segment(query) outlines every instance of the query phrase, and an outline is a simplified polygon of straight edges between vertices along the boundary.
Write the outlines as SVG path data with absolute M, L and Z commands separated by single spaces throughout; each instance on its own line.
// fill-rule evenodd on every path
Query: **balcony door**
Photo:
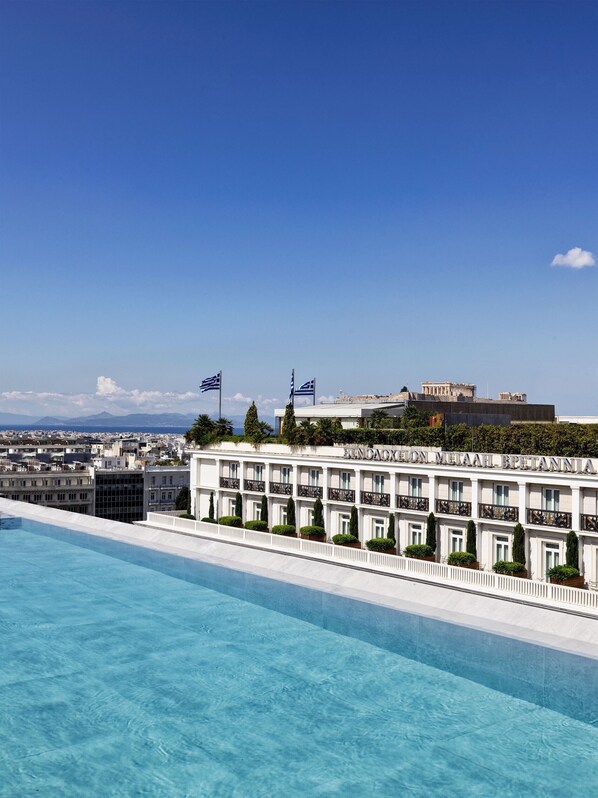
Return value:
M 559 512 L 560 492 L 558 489 L 546 488 L 543 491 L 543 510 L 554 512 Z
M 509 507 L 509 486 L 507 485 L 496 484 L 494 487 L 494 505 L 502 507 Z
M 450 500 L 454 502 L 459 502 L 459 503 L 463 501 L 463 482 L 451 480 L 450 485 Z
M 378 474 L 374 474 L 373 479 L 373 492 L 377 494 L 384 494 L 384 489 L 385 479 L 383 475 Z

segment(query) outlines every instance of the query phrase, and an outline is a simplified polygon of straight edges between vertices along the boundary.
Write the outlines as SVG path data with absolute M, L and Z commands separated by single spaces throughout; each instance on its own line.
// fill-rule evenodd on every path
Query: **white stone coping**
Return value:
M 31 504 L 0 499 L 0 512 L 97 536 L 243 571 L 267 578 L 282 581 L 460 625 L 598 659 L 598 619 L 566 609 L 535 605 L 512 598 L 478 594 L 461 585 L 434 584 L 410 577 L 406 578 L 344 564 L 319 561 L 309 557 L 258 548 L 238 541 L 209 539 L 205 534 L 173 531 L 161 526 L 145 522 L 133 525 L 53 509 Z

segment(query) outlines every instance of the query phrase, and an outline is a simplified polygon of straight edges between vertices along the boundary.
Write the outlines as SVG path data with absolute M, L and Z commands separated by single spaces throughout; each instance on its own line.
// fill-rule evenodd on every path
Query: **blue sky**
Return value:
M 481 394 L 525 390 L 531 401 L 556 402 L 558 412 L 598 414 L 598 267 L 550 266 L 556 256 L 581 247 L 576 263 L 593 262 L 598 251 L 598 138 L 597 3 L 505 2 L 216 2 L 3 2 L 0 6 L 0 325 L 0 411 L 66 414 L 91 411 L 215 410 L 216 394 L 197 395 L 200 379 L 223 369 L 227 413 L 241 412 L 250 396 L 266 411 L 285 402 L 292 366 L 300 382 L 316 375 L 320 394 L 394 391 L 432 378 L 476 382 Z

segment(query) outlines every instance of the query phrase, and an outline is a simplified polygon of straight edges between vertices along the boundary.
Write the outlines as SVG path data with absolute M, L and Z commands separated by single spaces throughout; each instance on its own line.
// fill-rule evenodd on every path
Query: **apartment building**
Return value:
M 295 498 L 297 526 L 311 524 L 316 497 L 323 501 L 327 535 L 348 531 L 351 506 L 356 505 L 359 518 L 359 536 L 362 541 L 385 534 L 391 512 L 395 517 L 396 535 L 400 551 L 408 544 L 425 542 L 427 516 L 432 510 L 437 517 L 437 555 L 442 562 L 450 552 L 465 549 L 467 523 L 472 518 L 476 522 L 480 567 L 490 570 L 495 561 L 511 559 L 513 528 L 520 521 L 526 531 L 528 573 L 532 579 L 545 580 L 548 568 L 565 562 L 565 538 L 570 529 L 579 535 L 580 567 L 591 589 L 598 589 L 598 459 L 449 452 L 429 448 L 346 446 L 299 448 L 269 443 L 256 449 L 250 444 L 221 443 L 202 450 L 190 450 L 192 510 L 199 518 L 208 514 L 210 493 L 214 494 L 217 515 L 233 514 L 236 492 L 243 494 L 244 520 L 260 518 L 262 496 L 267 496 L 270 525 L 285 523 L 288 496 Z

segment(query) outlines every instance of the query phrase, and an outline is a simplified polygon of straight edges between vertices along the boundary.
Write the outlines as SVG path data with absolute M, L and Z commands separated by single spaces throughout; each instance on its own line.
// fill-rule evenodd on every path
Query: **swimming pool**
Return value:
M 20 527 L 0 530 L 0 796 L 117 796 L 273 798 L 279 796 L 542 796 L 593 793 L 598 782 L 598 665 L 597 661 L 236 571 L 24 520 Z

